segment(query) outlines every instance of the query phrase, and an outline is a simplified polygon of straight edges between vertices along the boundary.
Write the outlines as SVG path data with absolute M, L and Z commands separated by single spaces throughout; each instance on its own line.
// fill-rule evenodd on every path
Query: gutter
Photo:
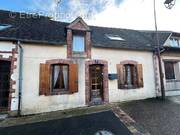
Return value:
M 22 91 L 22 82 L 23 78 L 22 75 L 23 61 L 23 49 L 21 45 L 21 42 L 19 41 L 18 40 L 17 44 L 20 50 L 19 53 L 19 85 L 18 100 L 18 111 L 17 115 L 20 116 L 21 116 L 21 105 Z

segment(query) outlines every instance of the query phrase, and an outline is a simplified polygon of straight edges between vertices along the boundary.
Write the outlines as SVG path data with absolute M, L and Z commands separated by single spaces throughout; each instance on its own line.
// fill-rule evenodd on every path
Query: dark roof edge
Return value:
M 167 51 L 180 52 L 180 47 L 174 47 L 164 46 L 164 49 Z
M 99 44 L 92 44 L 92 47 L 97 48 L 101 48 L 108 49 L 106 48 L 111 49 L 113 49 L 111 50 L 116 49 L 127 50 L 131 50 L 136 51 L 134 50 L 143 51 L 147 51 L 152 52 L 155 50 L 153 48 L 149 49 L 139 48 L 130 48 L 126 47 L 128 48 L 124 47 L 125 48 L 121 47 L 112 47 L 114 48 L 107 46 L 105 47 Z
M 20 41 L 24 43 L 28 43 L 33 44 L 31 43 L 43 44 L 56 45 L 62 46 L 67 44 L 64 42 L 58 42 L 44 41 L 40 40 L 42 41 L 34 40 L 22 39 L 12 38 L 0 37 L 0 41 Z

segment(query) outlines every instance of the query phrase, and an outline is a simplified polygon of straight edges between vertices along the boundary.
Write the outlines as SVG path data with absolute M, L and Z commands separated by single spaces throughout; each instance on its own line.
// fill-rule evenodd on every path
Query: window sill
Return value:
M 73 52 L 72 57 L 79 58 L 87 58 L 87 56 L 86 52 Z
M 124 85 L 126 86 L 119 86 L 118 89 L 126 90 L 129 89 L 139 89 L 143 87 L 133 86 L 132 85 L 130 86 Z
M 51 91 L 50 95 L 63 95 L 72 94 L 68 91 L 64 90 L 58 90 L 60 91 L 57 90 L 52 92 Z
M 166 79 L 167 84 L 169 82 L 180 82 L 180 80 L 172 79 Z

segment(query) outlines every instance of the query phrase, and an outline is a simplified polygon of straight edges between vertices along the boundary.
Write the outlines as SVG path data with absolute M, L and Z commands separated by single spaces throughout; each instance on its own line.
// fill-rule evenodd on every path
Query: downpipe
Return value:
M 21 116 L 21 105 L 22 91 L 22 83 L 23 77 L 22 76 L 23 62 L 23 49 L 21 45 L 21 43 L 19 40 L 17 43 L 19 50 L 19 85 L 18 90 L 19 88 L 18 97 L 18 111 L 17 115 L 20 116 Z

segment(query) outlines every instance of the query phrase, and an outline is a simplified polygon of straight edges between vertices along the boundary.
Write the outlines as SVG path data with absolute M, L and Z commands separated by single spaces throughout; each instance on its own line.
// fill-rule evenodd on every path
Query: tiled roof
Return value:
M 27 18 L 20 18 L 20 14 L 18 13 L 8 11 L 0 10 L 0 24 L 7 24 L 12 26 L 8 28 L 3 30 L 0 30 L 0 40 L 19 40 L 23 42 L 33 43 L 50 44 L 62 45 L 66 44 L 66 26 L 70 24 L 69 23 L 54 21 L 47 17 L 42 16 L 40 17 L 35 18 L 31 17 Z M 113 48 L 131 49 L 148 50 L 154 50 L 155 46 L 155 32 L 151 31 L 141 31 L 125 29 L 115 28 L 100 27 L 94 26 L 90 26 L 90 28 L 92 32 L 92 44 L 94 47 Z M 160 42 L 162 46 L 172 32 L 159 32 Z M 120 37 L 125 40 L 113 40 L 109 39 L 106 35 L 108 34 L 115 35 Z M 11 18 L 10 15 L 15 15 L 14 18 Z

